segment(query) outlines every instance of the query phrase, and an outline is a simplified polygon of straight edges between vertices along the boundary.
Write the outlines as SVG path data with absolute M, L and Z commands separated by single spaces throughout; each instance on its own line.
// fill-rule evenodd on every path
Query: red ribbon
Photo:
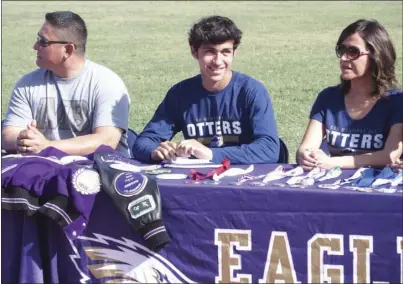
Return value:
M 225 158 L 222 162 L 220 167 L 212 170 L 205 174 L 197 171 L 193 169 L 190 169 L 190 175 L 193 180 L 203 180 L 211 178 L 214 174 L 217 174 L 218 175 L 224 172 L 230 168 L 230 162 L 229 160 Z

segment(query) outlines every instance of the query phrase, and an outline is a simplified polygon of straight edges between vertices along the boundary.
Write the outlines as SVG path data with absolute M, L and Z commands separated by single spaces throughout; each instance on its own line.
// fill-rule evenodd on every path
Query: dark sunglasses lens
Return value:
M 343 47 L 341 46 L 336 46 L 336 54 L 338 58 L 339 56 L 339 58 L 343 55 L 344 51 Z
M 349 59 L 356 59 L 358 58 L 360 54 L 360 51 L 357 47 L 351 46 L 346 49 L 346 54 Z
M 47 45 L 47 41 L 43 38 L 41 37 L 37 37 L 37 43 L 42 46 L 46 46 Z
M 341 58 L 346 52 L 347 47 L 343 45 L 340 45 L 336 47 L 336 53 L 337 57 Z
M 352 60 L 353 60 L 357 59 L 360 55 L 360 51 L 357 47 L 353 46 L 345 47 L 347 46 L 341 45 L 336 47 L 336 53 L 337 57 L 341 58 L 344 55 L 342 54 L 346 54 L 347 59 Z

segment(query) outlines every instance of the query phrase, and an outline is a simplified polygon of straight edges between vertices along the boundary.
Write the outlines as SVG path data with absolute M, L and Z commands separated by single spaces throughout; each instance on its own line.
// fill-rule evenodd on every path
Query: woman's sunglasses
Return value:
M 365 52 L 361 51 L 360 50 L 358 47 L 354 46 L 346 46 L 342 44 L 341 45 L 337 45 L 335 51 L 336 49 L 336 55 L 339 59 L 340 58 L 344 55 L 342 54 L 346 54 L 346 58 L 349 60 L 355 60 L 359 58 L 360 56 L 369 54 L 369 52 Z

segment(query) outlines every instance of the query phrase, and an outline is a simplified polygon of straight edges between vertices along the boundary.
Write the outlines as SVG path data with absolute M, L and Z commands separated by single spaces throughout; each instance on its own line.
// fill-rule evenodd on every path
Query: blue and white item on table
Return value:
M 392 184 L 392 181 L 398 182 L 399 180 L 401 181 L 402 179 L 402 170 L 398 170 L 400 171 L 397 173 L 396 173 L 389 167 L 385 167 L 376 177 L 375 181 L 373 182 L 371 186 L 374 187 L 375 187 L 388 184 Z M 400 176 L 400 180 L 399 177 L 399 175 Z
M 359 179 L 360 178 L 362 173 L 367 170 L 371 170 L 368 168 L 362 167 L 360 168 L 350 177 L 346 179 L 343 179 L 340 184 L 341 185 L 347 184 Z
M 317 180 L 321 182 L 329 179 L 332 179 L 338 177 L 342 174 L 342 171 L 340 167 L 335 167 L 328 171 L 327 172 L 324 176 Z
M 403 170 L 399 168 L 398 173 L 395 178 L 391 181 L 391 186 L 394 187 L 401 185 L 403 185 Z
M 352 183 L 352 186 L 359 187 L 367 187 L 371 185 L 374 182 L 377 171 L 373 168 L 369 168 L 361 172 L 361 177 Z

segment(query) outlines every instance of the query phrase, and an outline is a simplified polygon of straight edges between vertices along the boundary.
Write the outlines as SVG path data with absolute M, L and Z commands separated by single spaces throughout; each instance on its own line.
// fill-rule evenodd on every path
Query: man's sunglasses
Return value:
M 341 45 L 337 45 L 335 51 L 336 51 L 336 55 L 339 59 L 340 58 L 344 55 L 342 54 L 346 54 L 346 58 L 349 60 L 355 60 L 359 58 L 360 56 L 369 54 L 369 52 L 365 52 L 361 51 L 360 50 L 358 47 L 354 46 L 348 46 L 348 47 L 342 44 Z
M 50 41 L 39 35 L 38 34 L 36 43 L 40 45 L 42 47 L 46 47 L 52 44 L 73 44 L 74 47 L 77 48 L 76 45 L 70 42 L 66 41 Z

